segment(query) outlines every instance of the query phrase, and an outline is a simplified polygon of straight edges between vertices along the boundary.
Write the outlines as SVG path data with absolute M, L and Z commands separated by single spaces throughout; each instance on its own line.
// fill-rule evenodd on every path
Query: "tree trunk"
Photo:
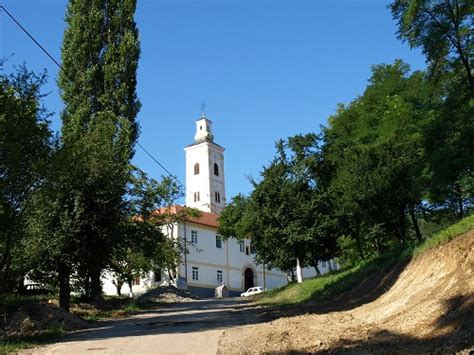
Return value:
M 421 232 L 418 223 L 414 206 L 411 206 L 409 210 L 410 216 L 412 223 L 414 231 L 415 231 L 416 237 L 419 242 L 423 241 L 422 233 Z
M 59 293 L 59 304 L 60 308 L 61 308 L 67 312 L 69 312 L 70 308 L 70 272 L 69 268 L 67 264 L 63 262 L 59 262 L 58 269 Z
M 134 297 L 133 290 L 133 280 L 132 278 L 128 278 L 129 293 L 129 297 L 132 298 Z
M 298 283 L 302 283 L 303 281 L 303 276 L 302 269 L 300 263 L 299 258 L 296 258 L 296 269 L 297 281 Z
M 295 281 L 295 278 L 294 269 L 291 269 L 289 273 L 290 274 L 291 282 Z
M 100 271 L 99 267 L 96 265 L 91 265 L 90 269 L 89 270 L 91 283 L 90 284 L 90 296 L 92 301 L 97 302 L 102 298 L 102 287 L 100 277 L 101 272 Z
M 25 275 L 23 274 L 21 274 L 18 279 L 17 285 L 17 289 L 18 293 L 23 294 L 26 288 L 24 283 L 25 279 Z
M 316 273 L 318 277 L 321 276 L 321 273 L 318 266 L 318 264 L 317 262 L 314 266 Z
M 121 297 L 121 289 L 123 285 L 123 281 L 118 279 L 117 278 L 115 284 L 117 292 L 117 296 Z

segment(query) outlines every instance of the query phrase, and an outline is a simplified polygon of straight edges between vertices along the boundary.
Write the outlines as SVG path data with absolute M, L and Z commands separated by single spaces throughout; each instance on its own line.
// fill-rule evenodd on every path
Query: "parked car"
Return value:
M 253 288 L 249 288 L 246 292 L 240 294 L 241 297 L 248 297 L 256 295 L 261 293 L 267 290 L 262 287 L 251 287 Z

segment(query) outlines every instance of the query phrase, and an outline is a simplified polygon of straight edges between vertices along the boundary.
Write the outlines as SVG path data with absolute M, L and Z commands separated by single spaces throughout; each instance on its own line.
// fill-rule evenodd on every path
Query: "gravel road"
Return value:
M 74 332 L 62 338 L 57 342 L 33 349 L 24 350 L 20 354 L 184 354 L 217 354 L 219 339 L 225 330 L 255 322 L 257 318 L 252 306 L 246 301 L 237 298 L 221 300 L 199 300 L 163 306 L 158 309 L 146 311 L 137 315 L 124 319 L 98 323 L 96 327 Z

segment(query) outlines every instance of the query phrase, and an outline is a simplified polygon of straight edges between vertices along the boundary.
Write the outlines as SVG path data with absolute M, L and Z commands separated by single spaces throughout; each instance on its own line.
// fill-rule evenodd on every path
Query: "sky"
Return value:
M 274 141 L 294 135 L 319 131 L 336 109 L 338 103 L 348 103 L 363 93 L 373 64 L 390 63 L 400 57 L 414 70 L 425 69 L 425 60 L 421 53 L 396 38 L 396 27 L 385 0 L 139 0 L 135 19 L 140 33 L 141 55 L 139 64 L 137 93 L 142 105 L 138 118 L 141 129 L 139 141 L 147 150 L 181 181 L 185 183 L 185 164 L 184 147 L 194 141 L 195 121 L 201 114 L 201 103 L 206 102 L 206 116 L 212 120 L 215 142 L 225 148 L 226 198 L 252 191 L 248 176 L 258 178 L 263 166 L 267 165 L 275 154 Z M 6 72 L 24 62 L 34 71 L 48 70 L 49 79 L 42 92 L 49 94 L 44 100 L 45 107 L 53 113 L 51 129 L 60 130 L 60 114 L 63 107 L 56 83 L 58 68 L 0 9 L 0 57 L 7 58 Z M 59 61 L 62 38 L 65 27 L 64 17 L 67 0 L 0 0 L 1 4 Z M 138 147 L 133 162 L 152 177 L 159 179 L 165 172 Z

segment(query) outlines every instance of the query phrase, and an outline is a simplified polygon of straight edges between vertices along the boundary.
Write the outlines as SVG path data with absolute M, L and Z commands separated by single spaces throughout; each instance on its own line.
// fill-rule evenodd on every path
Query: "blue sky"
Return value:
M 285 0 L 139 0 L 136 19 L 140 34 L 142 50 L 138 74 L 138 95 L 143 105 L 138 117 L 141 127 L 140 143 L 184 183 L 184 147 L 193 141 L 194 122 L 200 115 L 200 104 L 206 101 L 207 115 L 213 122 L 215 141 L 226 148 L 225 156 L 227 197 L 249 192 L 251 188 L 246 176 L 258 177 L 259 170 L 274 157 L 274 141 L 291 135 L 319 130 L 340 103 L 348 103 L 363 92 L 373 64 L 390 63 L 399 57 L 409 63 L 414 70 L 425 68 L 424 59 L 418 50 L 412 50 L 396 38 L 396 26 L 386 5 L 390 2 L 379 0 Z M 29 68 L 37 71 L 46 68 L 49 74 L 49 83 L 43 90 L 50 93 L 45 100 L 46 107 L 55 114 L 52 119 L 52 129 L 59 129 L 62 105 L 56 84 L 57 68 L 7 16 L 0 10 L 0 57 L 7 57 L 9 65 L 26 62 Z M 63 21 L 67 0 L 0 0 L 3 5 L 59 60 L 61 43 L 65 25 Z M 164 172 L 138 147 L 133 161 L 152 177 L 159 178 Z

